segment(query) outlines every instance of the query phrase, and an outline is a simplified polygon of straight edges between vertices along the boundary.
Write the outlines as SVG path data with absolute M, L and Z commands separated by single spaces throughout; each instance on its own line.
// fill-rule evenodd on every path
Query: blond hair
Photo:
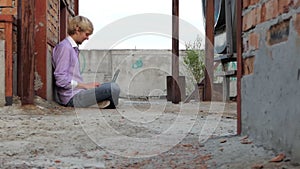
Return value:
M 93 28 L 94 30 L 92 22 L 87 18 L 83 16 L 76 16 L 74 17 L 69 19 L 69 21 L 68 30 L 67 30 L 69 35 L 72 35 L 76 33 L 76 29 L 77 30 L 80 32 L 90 31 L 91 35 L 93 32 Z

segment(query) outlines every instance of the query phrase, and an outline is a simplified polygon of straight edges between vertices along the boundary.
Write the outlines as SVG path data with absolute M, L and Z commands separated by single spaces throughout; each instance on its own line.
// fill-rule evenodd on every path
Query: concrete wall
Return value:
M 0 106 L 4 106 L 5 104 L 5 48 L 4 43 L 5 45 L 5 40 L 0 40 Z
M 105 82 L 110 81 L 114 73 L 118 69 L 120 69 L 120 73 L 117 82 L 120 85 L 122 97 L 146 97 L 151 96 L 155 97 L 162 96 L 166 96 L 167 92 L 166 77 L 171 75 L 171 50 L 81 50 L 80 55 L 80 61 L 84 79 L 86 81 L 94 81 Z M 192 77 L 186 69 L 183 63 L 182 59 L 185 54 L 185 51 L 180 51 L 180 75 L 186 76 L 186 94 L 188 95 L 194 88 Z
M 242 79 L 242 133 L 250 136 L 256 140 L 256 143 L 260 143 L 264 146 L 275 150 L 279 152 L 283 151 L 291 156 L 294 161 L 300 161 L 300 106 L 299 102 L 300 98 L 300 59 L 299 55 L 300 51 L 300 1 L 296 0 L 277 1 L 277 0 L 258 0 L 254 1 L 243 1 L 243 41 L 244 49 L 243 53 L 244 61 L 244 75 Z

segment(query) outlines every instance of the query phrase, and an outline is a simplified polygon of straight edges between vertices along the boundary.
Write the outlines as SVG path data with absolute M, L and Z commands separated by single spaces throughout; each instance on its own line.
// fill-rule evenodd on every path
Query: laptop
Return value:
M 117 79 L 119 75 L 120 71 L 120 69 L 117 69 L 113 76 L 112 80 L 110 81 L 112 82 L 116 82 Z

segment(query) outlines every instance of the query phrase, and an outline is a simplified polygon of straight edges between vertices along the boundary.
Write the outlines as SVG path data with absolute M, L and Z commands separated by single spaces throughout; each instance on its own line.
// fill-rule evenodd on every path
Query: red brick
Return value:
M 250 5 L 254 5 L 258 3 L 260 0 L 250 0 Z
M 14 8 L 4 8 L 2 9 L 2 13 L 0 14 L 8 15 L 12 15 L 17 16 L 17 8 L 16 7 Z
M 243 61 L 243 75 L 248 75 L 253 74 L 254 70 L 254 68 L 255 56 L 251 56 L 253 57 L 245 58 Z
M 12 7 L 12 0 L 0 0 L 0 6 L 3 7 Z
M 294 27 L 300 37 L 300 13 L 299 13 L 295 16 L 294 21 Z
M 279 16 L 280 12 L 279 14 L 278 8 L 279 4 L 278 0 L 270 0 L 268 1 L 262 5 L 262 11 L 261 20 L 262 22 L 267 21 L 276 17 Z
M 280 2 L 278 4 L 278 9 L 280 14 L 289 12 L 290 8 L 292 7 L 294 3 L 293 0 L 280 0 Z
M 300 0 L 294 0 L 294 8 L 296 8 L 300 7 Z
M 273 13 L 272 18 L 275 18 L 280 15 L 279 10 L 279 4 L 282 3 L 282 0 L 273 0 L 273 2 L 271 6 L 271 9 L 273 9 Z
M 243 9 L 249 8 L 248 7 L 250 3 L 250 0 L 243 0 L 242 3 L 242 5 Z
M 242 30 L 245 31 L 248 29 L 249 29 L 249 23 L 250 25 L 249 20 L 248 18 L 250 13 L 248 13 L 243 16 L 242 17 Z
M 249 30 L 251 28 L 256 26 L 257 24 L 261 23 L 261 7 L 259 7 L 252 9 L 252 10 L 243 16 L 243 31 Z
M 259 7 L 255 8 L 255 10 L 253 12 L 253 16 L 254 22 L 253 20 L 254 25 L 256 25 L 260 23 L 261 23 L 261 7 Z
M 266 6 L 264 3 L 261 8 L 261 22 L 265 22 L 266 20 L 266 9 L 267 11 Z
M 250 34 L 249 37 L 249 50 L 255 50 L 259 48 L 259 34 L 258 34 L 254 32 Z

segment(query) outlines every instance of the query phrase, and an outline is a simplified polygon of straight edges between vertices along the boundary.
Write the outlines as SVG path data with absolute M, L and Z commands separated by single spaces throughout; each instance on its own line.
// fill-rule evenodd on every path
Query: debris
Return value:
M 193 147 L 193 145 L 191 144 L 184 144 L 181 146 L 186 147 Z
M 253 142 L 248 140 L 248 136 L 244 136 L 240 141 L 241 144 L 253 144 L 251 143 Z
M 248 139 L 248 136 L 244 136 L 241 140 L 241 141 L 244 140 Z
M 280 153 L 280 154 L 270 160 L 270 162 L 279 162 L 283 161 L 284 157 L 285 159 L 285 154 L 284 153 Z
M 207 169 L 207 165 L 206 164 L 202 164 L 200 167 L 200 169 Z
M 220 143 L 226 143 L 228 141 L 226 139 L 222 139 L 221 141 L 220 139 Z
M 61 163 L 61 160 L 56 160 L 53 162 L 57 163 Z
M 246 139 L 244 140 L 243 140 L 239 143 L 244 144 L 252 144 L 252 141 L 250 141 Z
M 111 158 L 110 156 L 106 154 L 102 156 L 104 157 L 103 158 L 106 160 L 112 160 L 112 156 Z
M 263 169 L 265 167 L 261 164 L 256 164 L 252 166 L 251 169 Z
M 45 108 L 39 105 L 36 105 L 36 107 L 41 109 L 44 110 Z

